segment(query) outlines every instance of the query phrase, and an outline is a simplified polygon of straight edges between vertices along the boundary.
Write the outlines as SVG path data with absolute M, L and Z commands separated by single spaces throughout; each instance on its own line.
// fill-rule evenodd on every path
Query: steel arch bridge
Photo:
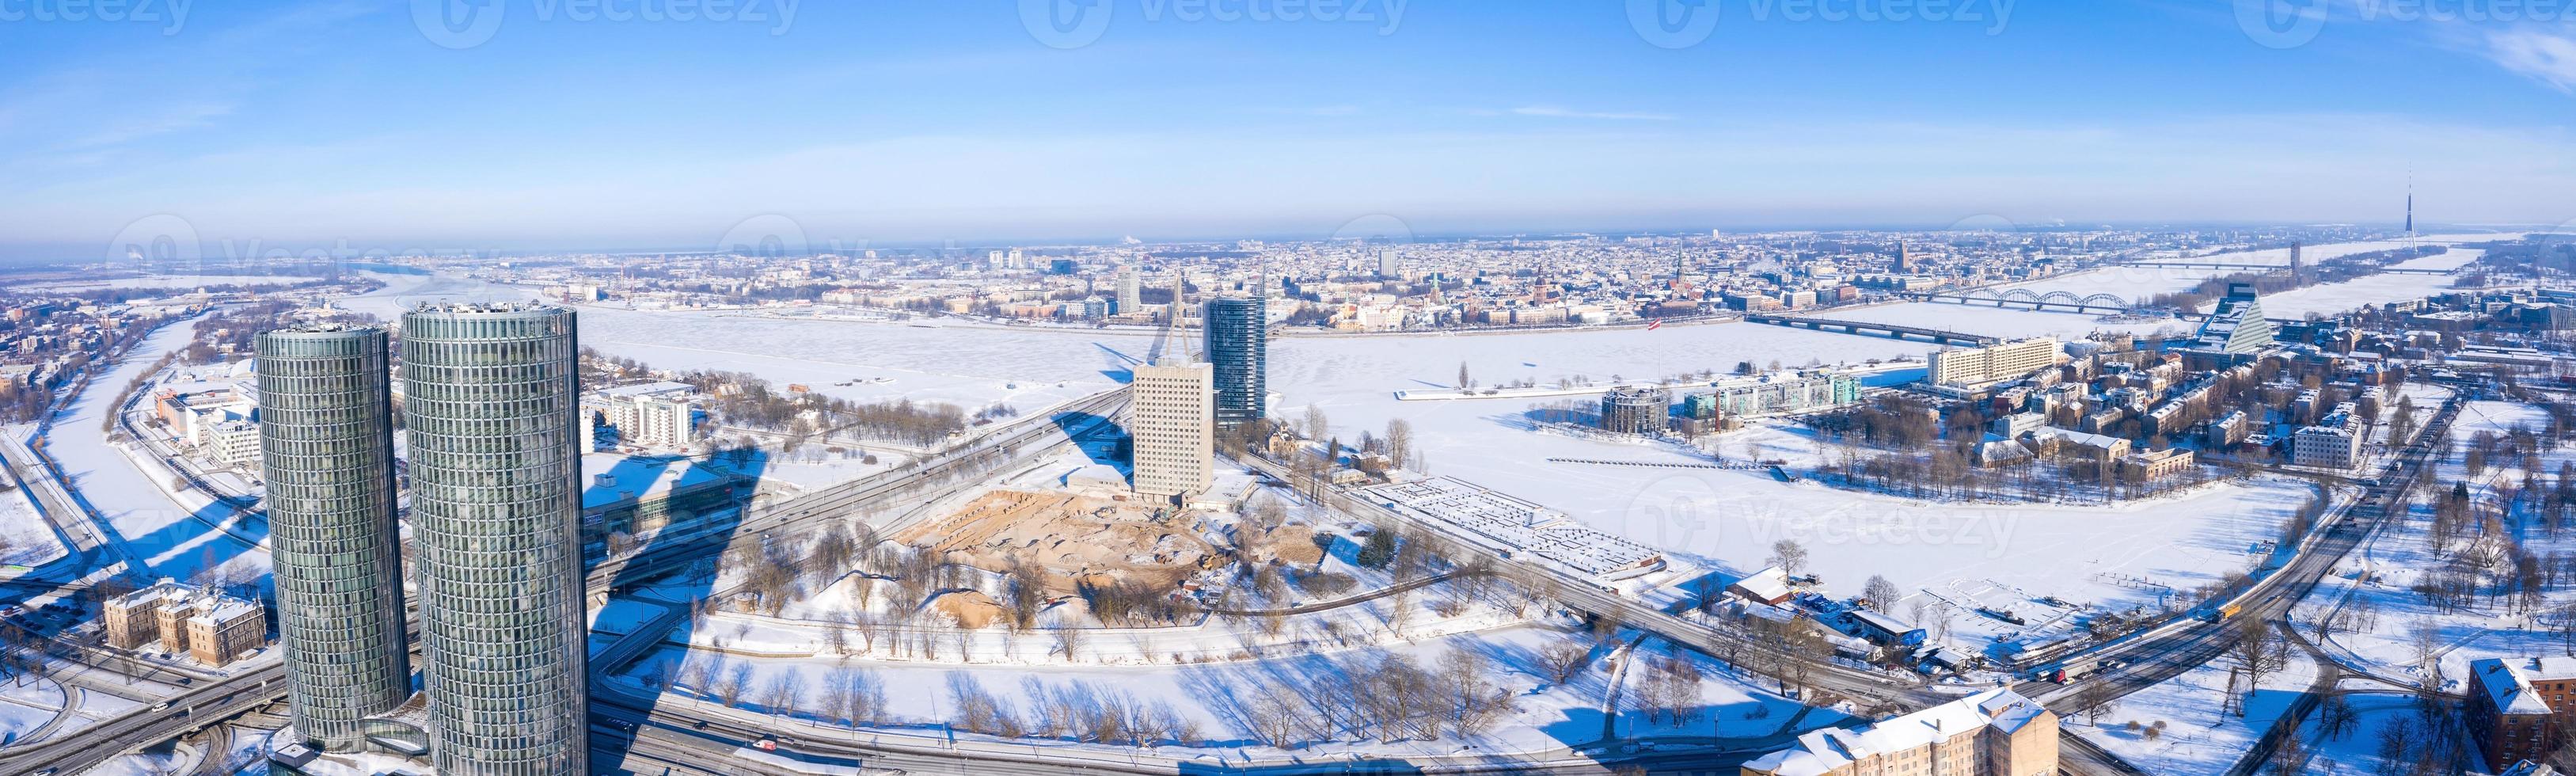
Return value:
M 1962 299 L 2002 302 L 2016 302 L 2037 305 L 2059 305 L 2127 309 L 2133 305 L 2130 300 L 2108 293 L 2099 293 L 2080 297 L 2068 291 L 2054 291 L 2043 294 L 2035 293 L 2026 289 L 2009 289 L 1999 293 L 1991 289 L 1979 288 L 1962 295 Z

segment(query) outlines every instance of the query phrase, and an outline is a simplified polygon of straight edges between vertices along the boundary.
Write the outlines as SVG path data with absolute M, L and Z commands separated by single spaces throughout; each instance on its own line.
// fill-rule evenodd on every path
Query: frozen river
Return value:
M 215 527 L 234 517 L 232 511 L 191 490 L 186 497 L 172 495 L 166 482 L 156 482 L 120 450 L 108 444 L 102 430 L 117 392 L 154 363 L 163 353 L 185 346 L 193 337 L 191 321 L 167 323 L 103 373 L 58 416 L 48 436 L 48 454 L 62 466 L 80 497 L 109 519 L 106 536 L 148 567 L 153 576 L 188 580 L 202 570 L 232 564 L 246 576 L 265 577 L 266 552 Z

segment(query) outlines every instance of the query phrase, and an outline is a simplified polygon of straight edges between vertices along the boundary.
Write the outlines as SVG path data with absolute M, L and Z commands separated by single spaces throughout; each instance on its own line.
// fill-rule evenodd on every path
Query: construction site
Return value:
M 1087 592 L 1117 589 L 1163 596 L 1212 597 L 1239 575 L 1238 563 L 1314 566 L 1325 554 L 1307 525 L 1281 525 L 1277 519 L 1242 519 L 1219 513 L 1154 509 L 1142 502 L 1072 493 L 999 489 L 983 494 L 940 520 L 919 524 L 893 538 L 945 564 L 977 568 L 997 580 L 1031 579 L 1051 601 L 1085 598 Z M 1008 594 L 1006 589 L 945 594 L 932 603 L 965 628 L 989 625 L 1003 609 L 994 597 Z

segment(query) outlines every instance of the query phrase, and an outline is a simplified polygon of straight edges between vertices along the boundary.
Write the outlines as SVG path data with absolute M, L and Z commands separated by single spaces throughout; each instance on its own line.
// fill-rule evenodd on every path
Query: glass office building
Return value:
M 573 311 L 544 305 L 432 303 L 408 312 L 402 320 L 404 400 L 419 589 L 423 614 L 424 683 L 433 766 L 445 776 L 577 776 L 587 771 L 584 580 L 579 538 L 576 323 Z
M 1217 297 L 1206 302 L 1203 312 L 1203 353 L 1214 369 L 1215 420 L 1220 427 L 1229 427 L 1263 418 L 1266 412 L 1266 328 L 1264 299 L 1256 297 Z
M 325 325 L 267 331 L 256 338 L 261 447 L 281 636 L 295 730 L 328 751 L 357 751 L 365 745 L 359 719 L 398 707 L 411 693 L 397 529 L 386 331 L 379 328 Z

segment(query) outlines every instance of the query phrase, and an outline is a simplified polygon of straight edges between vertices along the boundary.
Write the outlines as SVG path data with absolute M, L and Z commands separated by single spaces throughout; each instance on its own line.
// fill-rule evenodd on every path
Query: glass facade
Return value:
M 433 765 L 445 776 L 576 776 L 587 771 L 584 581 L 579 539 L 576 322 L 571 310 L 540 305 L 426 304 L 406 314 L 402 322 L 404 401 L 423 625 L 424 677 Z
M 1205 358 L 1214 368 L 1215 416 L 1218 426 L 1230 426 L 1260 419 L 1266 414 L 1266 329 L 1264 300 L 1258 297 L 1225 297 L 1206 301 L 1203 316 Z
M 357 751 L 365 745 L 359 719 L 400 706 L 411 692 L 397 531 L 386 331 L 371 327 L 318 326 L 267 331 L 256 338 L 261 444 L 281 632 L 295 729 L 328 751 Z

